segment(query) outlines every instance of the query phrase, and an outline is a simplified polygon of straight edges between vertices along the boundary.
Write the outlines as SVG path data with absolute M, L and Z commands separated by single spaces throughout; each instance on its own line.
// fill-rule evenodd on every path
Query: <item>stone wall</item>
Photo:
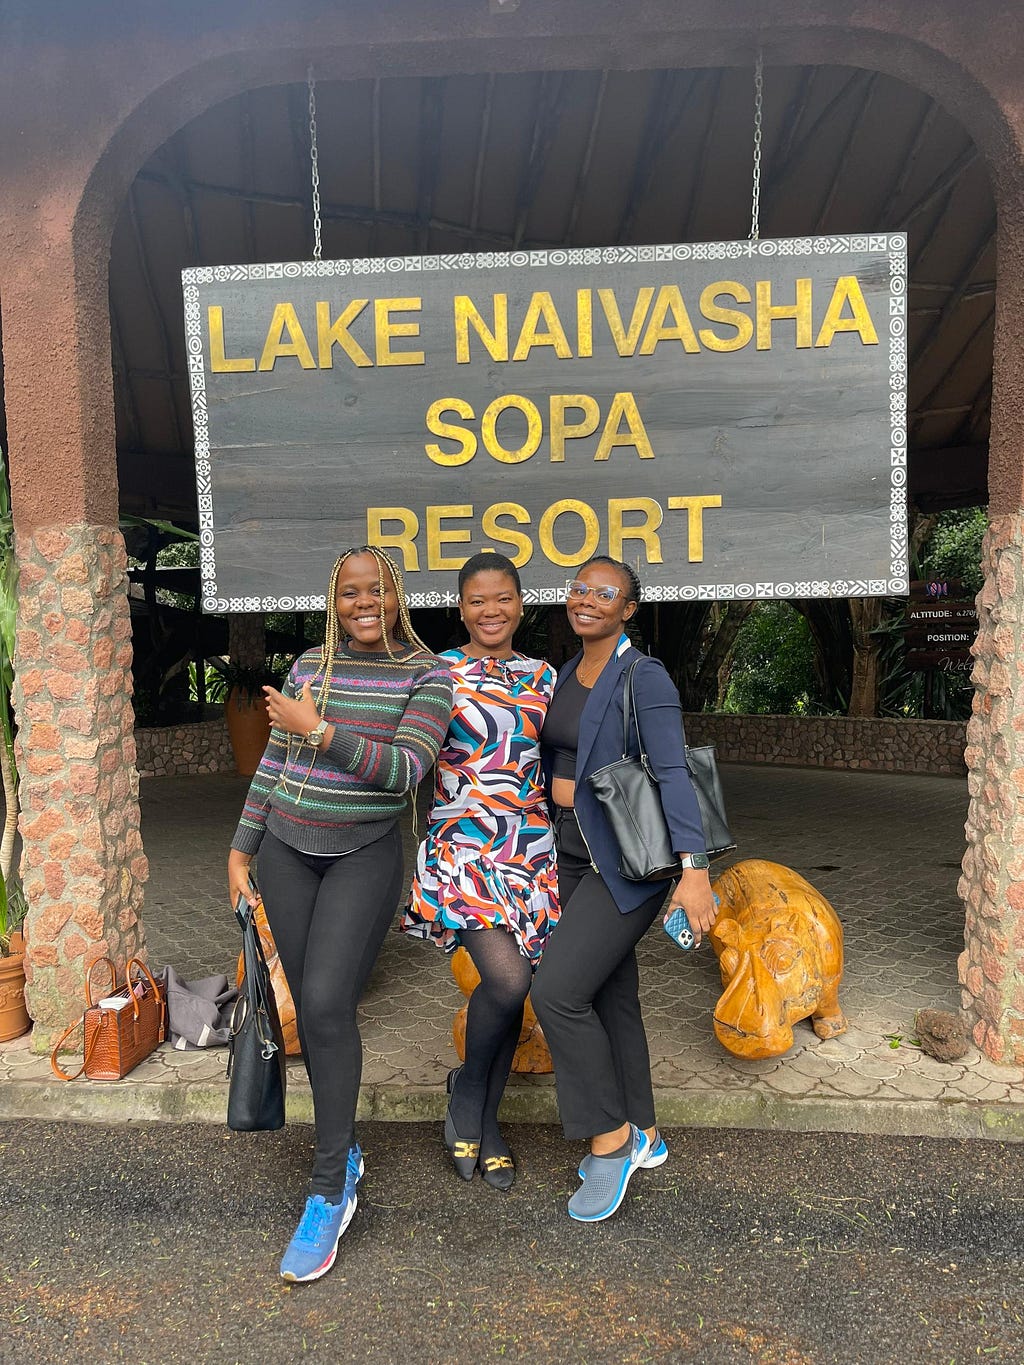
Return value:
M 748 763 L 775 763 L 869 771 L 899 772 L 964 776 L 965 723 L 958 722 L 694 713 L 685 715 L 686 734 L 690 744 L 715 743 L 719 760 Z M 136 730 L 137 762 L 140 777 L 236 772 L 225 722 L 219 719 L 195 724 Z
M 715 743 L 719 761 L 786 764 L 857 770 L 964 776 L 966 728 L 963 722 L 823 717 L 778 716 L 695 713 L 684 716 L 687 740 L 692 745 Z
M 169 727 L 136 729 L 137 765 L 140 777 L 225 773 L 235 773 L 236 769 L 225 721 L 221 719 Z

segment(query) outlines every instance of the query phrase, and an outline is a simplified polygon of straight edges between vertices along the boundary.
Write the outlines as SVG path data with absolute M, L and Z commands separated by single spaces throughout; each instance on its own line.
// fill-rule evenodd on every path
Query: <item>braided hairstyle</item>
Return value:
M 394 585 L 399 605 L 398 625 L 406 642 L 430 653 L 413 629 L 406 601 L 402 574 L 396 562 L 380 547 L 371 544 L 349 548 L 341 553 L 334 564 L 329 584 L 326 605 L 326 630 L 320 653 L 320 662 L 312 681 L 322 678 L 315 699 L 318 713 L 322 716 L 330 686 L 330 668 L 342 635 L 336 607 L 337 584 L 343 564 L 353 556 L 368 554 L 376 560 L 380 595 L 380 620 L 382 636 L 388 657 L 396 661 L 389 642 L 385 610 L 385 572 L 389 573 Z M 289 731 L 286 735 L 287 758 L 279 779 L 283 790 L 288 791 L 287 764 L 290 759 L 294 737 Z M 296 799 L 300 801 L 316 761 L 317 753 L 314 749 L 306 772 L 299 786 Z
M 581 573 L 593 565 L 598 564 L 608 565 L 619 571 L 626 579 L 629 585 L 626 595 L 626 602 L 635 602 L 639 605 L 642 600 L 642 587 L 638 574 L 629 564 L 606 555 L 595 555 L 580 566 L 577 572 Z
M 320 664 L 314 677 L 324 676 L 317 694 L 318 710 L 323 703 L 329 688 L 330 666 L 339 645 L 342 633 L 338 619 L 336 601 L 338 579 L 344 564 L 351 557 L 368 554 L 374 558 L 377 564 L 380 599 L 380 620 L 382 636 L 388 657 L 395 661 L 388 638 L 385 610 L 386 583 L 385 574 L 389 574 L 393 582 L 399 605 L 398 632 L 407 644 L 416 646 L 425 653 L 430 652 L 413 628 L 406 599 L 402 573 L 396 561 L 380 546 L 367 544 L 349 548 L 341 553 L 334 564 L 328 589 L 326 605 L 326 628 L 321 650 Z

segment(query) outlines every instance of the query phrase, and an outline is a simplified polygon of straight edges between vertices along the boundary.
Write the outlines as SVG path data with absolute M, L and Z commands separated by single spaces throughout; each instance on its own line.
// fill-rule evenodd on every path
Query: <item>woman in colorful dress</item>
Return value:
M 514 652 L 511 641 L 524 611 L 517 568 L 502 554 L 486 552 L 471 557 L 459 574 L 459 608 L 470 638 L 466 646 L 443 653 L 456 683 L 451 723 L 437 760 L 435 790 L 428 834 L 419 851 L 409 905 L 400 927 L 407 933 L 435 942 L 450 952 L 465 946 L 481 978 L 468 1004 L 464 1065 L 449 1074 L 445 1142 L 458 1175 L 469 1181 L 478 1167 L 485 1182 L 503 1191 L 511 1188 L 516 1174 L 512 1155 L 499 1130 L 497 1115 L 520 1033 L 524 1002 L 547 938 L 559 915 L 553 833 L 542 787 L 539 738 L 556 677 L 550 665 Z

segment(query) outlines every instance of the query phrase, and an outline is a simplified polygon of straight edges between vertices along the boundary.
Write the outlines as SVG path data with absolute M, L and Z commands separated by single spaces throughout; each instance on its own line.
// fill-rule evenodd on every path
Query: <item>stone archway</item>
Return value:
M 30 895 L 30 1002 L 39 1026 L 37 1047 L 78 1010 L 82 962 L 104 950 L 121 959 L 141 943 L 138 916 L 146 867 L 138 834 L 123 553 L 117 522 L 106 265 L 113 220 L 135 174 L 149 153 L 194 113 L 243 88 L 301 78 L 311 52 L 325 78 L 400 72 L 518 69 L 729 64 L 748 61 L 761 41 L 767 61 L 850 62 L 891 73 L 933 93 L 970 128 L 999 186 L 1000 297 L 997 318 L 995 398 L 998 432 L 992 446 L 992 515 L 978 677 L 980 692 L 969 748 L 973 800 L 963 888 L 968 905 L 967 1006 L 978 1024 L 977 1038 L 994 1057 L 1021 1053 L 1012 985 L 1024 939 L 1016 930 L 1024 878 L 1012 850 L 1021 828 L 1015 802 L 1024 756 L 1015 721 L 1024 711 L 1022 683 L 1014 662 L 1021 640 L 1024 569 L 1021 304 L 1024 287 L 1024 141 L 1019 95 L 996 33 L 983 39 L 949 17 L 935 19 L 935 41 L 909 2 L 839 27 L 824 9 L 809 16 L 788 0 L 720 18 L 709 2 L 682 16 L 670 3 L 651 5 L 625 37 L 612 3 L 490 15 L 480 3 L 438 4 L 341 15 L 326 3 L 298 29 L 268 4 L 230 6 L 234 22 L 199 40 L 153 4 L 106 17 L 107 31 L 63 34 L 63 45 L 79 39 L 90 59 L 61 70 L 66 102 L 56 105 L 51 46 L 26 18 L 6 83 L 7 126 L 27 130 L 4 154 L 11 191 L 0 213 L 7 391 L 15 507 L 23 572 L 18 657 L 26 882 Z M 105 70 L 121 104 L 114 109 L 92 98 Z M 32 85 L 33 56 L 51 77 Z

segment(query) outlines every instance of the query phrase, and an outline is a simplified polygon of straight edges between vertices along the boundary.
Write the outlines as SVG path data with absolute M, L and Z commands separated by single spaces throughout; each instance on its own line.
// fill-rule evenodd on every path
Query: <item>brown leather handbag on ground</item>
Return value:
M 270 974 L 271 985 L 285 1042 L 285 1052 L 287 1056 L 301 1056 L 301 1046 L 298 1039 L 295 1007 L 271 932 L 262 899 L 258 899 L 255 914 L 255 922 Z M 239 955 L 236 984 L 241 989 L 245 973 L 243 953 Z
M 130 959 L 126 965 L 124 983 L 117 984 L 115 963 L 107 957 L 93 963 L 86 975 L 87 1007 L 81 1019 L 64 1032 L 51 1053 L 51 1067 L 57 1078 L 71 1081 L 84 1073 L 91 1080 L 120 1080 L 150 1054 L 166 1038 L 166 1002 L 164 989 L 139 959 Z M 57 1059 L 65 1042 L 79 1026 L 84 1027 L 84 1056 L 82 1066 L 73 1075 L 62 1070 Z M 92 975 L 96 967 L 103 964 L 109 968 L 109 989 L 106 995 L 93 1002 Z

